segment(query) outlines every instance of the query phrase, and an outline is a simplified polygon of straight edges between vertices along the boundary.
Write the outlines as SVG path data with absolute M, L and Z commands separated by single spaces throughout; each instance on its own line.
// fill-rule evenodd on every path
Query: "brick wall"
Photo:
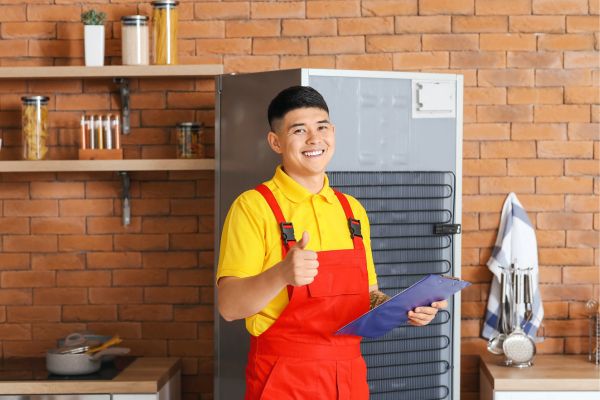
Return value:
M 590 297 L 600 297 L 599 246 L 600 214 L 599 0 L 360 0 L 310 1 L 182 1 L 180 8 L 180 57 L 183 63 L 223 63 L 227 73 L 303 67 L 394 70 L 461 73 L 465 77 L 463 232 L 463 276 L 475 284 L 463 294 L 462 399 L 478 399 L 478 354 L 485 352 L 485 341 L 478 338 L 491 278 L 485 265 L 494 242 L 502 203 L 509 190 L 517 193 L 537 229 L 542 287 L 546 316 L 542 330 L 547 340 L 538 346 L 539 353 L 583 353 L 588 343 L 583 304 Z M 132 173 L 133 223 L 126 231 L 120 225 L 119 181 L 112 173 L 0 174 L 0 334 L 3 356 L 38 354 L 65 332 L 85 328 L 111 334 L 119 330 L 136 354 L 184 356 L 184 389 L 187 399 L 211 399 L 212 359 L 212 173 Z M 82 34 L 79 20 L 80 4 L 65 0 L 7 1 L 0 4 L 0 65 L 58 65 L 82 63 Z M 133 132 L 125 141 L 127 157 L 170 157 L 174 152 L 171 123 L 189 117 L 207 123 L 206 154 L 212 157 L 213 85 L 209 80 L 178 79 L 167 81 L 143 79 L 132 82 Z M 8 146 L 0 155 L 5 160 L 18 156 L 19 96 L 24 93 L 50 94 L 54 158 L 74 158 L 79 112 L 73 98 L 91 110 L 118 109 L 118 95 L 110 80 L 65 80 L 57 81 L 0 81 L 0 135 Z M 109 63 L 120 63 L 120 15 L 149 12 L 148 2 L 102 0 L 83 5 L 108 12 L 107 49 Z

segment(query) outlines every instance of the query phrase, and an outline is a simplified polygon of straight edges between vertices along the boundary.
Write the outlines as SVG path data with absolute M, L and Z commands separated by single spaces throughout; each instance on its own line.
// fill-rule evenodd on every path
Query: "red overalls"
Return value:
M 252 336 L 246 372 L 246 400 L 366 400 L 369 396 L 366 374 L 366 365 L 360 353 L 360 336 L 334 335 L 335 331 L 370 309 L 365 251 L 360 233 L 360 222 L 354 219 L 348 200 L 342 193 L 335 192 L 347 216 L 354 245 L 354 249 L 325 251 L 318 252 L 319 269 L 314 281 L 308 285 L 288 289 L 291 301 L 271 327 L 257 337 Z M 292 224 L 285 221 L 281 210 L 271 191 L 264 184 L 255 188 L 264 196 L 282 229 L 282 251 L 284 259 L 290 247 L 289 242 L 295 243 Z

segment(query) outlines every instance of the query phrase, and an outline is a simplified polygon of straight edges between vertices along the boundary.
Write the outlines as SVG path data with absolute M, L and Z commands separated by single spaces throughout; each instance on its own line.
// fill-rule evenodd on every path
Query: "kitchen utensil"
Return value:
M 131 349 L 118 347 L 112 347 L 98 352 L 93 355 L 89 355 L 85 353 L 73 354 L 61 354 L 56 349 L 48 350 L 46 354 L 46 367 L 48 372 L 59 375 L 84 375 L 96 372 L 101 368 L 101 357 L 109 355 L 115 356 L 118 355 L 126 355 Z
M 91 348 L 86 351 L 87 354 L 93 354 L 101 351 L 121 343 L 122 339 L 117 335 L 116 335 L 107 341 L 95 347 Z
M 487 348 L 490 353 L 497 355 L 503 354 L 502 346 L 505 339 L 506 339 L 506 335 L 504 327 L 506 320 L 505 312 L 504 312 L 506 297 L 506 291 L 505 287 L 506 283 L 506 275 L 504 271 L 501 271 L 500 280 L 501 295 L 500 302 L 500 309 L 498 317 L 498 321 L 496 329 L 499 333 L 495 336 L 491 338 L 488 342 Z

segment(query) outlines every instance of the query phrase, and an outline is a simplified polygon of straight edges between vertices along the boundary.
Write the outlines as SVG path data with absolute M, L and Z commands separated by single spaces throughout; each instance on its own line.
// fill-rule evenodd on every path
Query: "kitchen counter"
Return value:
M 511 399 L 517 400 L 522 398 L 532 400 L 538 399 L 570 398 L 585 399 L 592 398 L 596 399 L 600 398 L 600 368 L 587 360 L 587 356 L 581 355 L 540 355 L 535 357 L 533 366 L 528 368 L 519 368 L 507 367 L 503 365 L 503 357 L 499 356 L 485 355 L 481 357 L 480 370 L 480 400 L 492 399 L 496 400 Z M 575 397 L 569 397 L 568 393 Z
M 101 393 L 138 394 L 149 394 L 159 392 L 166 383 L 180 374 L 181 362 L 179 358 L 163 358 L 141 357 L 136 359 L 114 378 L 110 380 L 36 380 L 38 379 L 12 381 L 8 380 L 0 380 L 0 394 L 58 394 L 81 393 L 97 394 Z

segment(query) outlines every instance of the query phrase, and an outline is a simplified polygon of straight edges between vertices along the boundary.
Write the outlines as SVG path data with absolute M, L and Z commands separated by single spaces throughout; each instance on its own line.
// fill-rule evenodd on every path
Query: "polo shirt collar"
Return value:
M 284 172 L 280 164 L 276 169 L 273 179 L 274 184 L 279 188 L 284 196 L 289 200 L 296 203 L 299 203 L 314 195 Z M 333 203 L 335 200 L 335 194 L 333 190 L 329 185 L 328 177 L 325 173 L 324 184 L 322 190 L 317 194 L 325 199 L 329 203 Z

